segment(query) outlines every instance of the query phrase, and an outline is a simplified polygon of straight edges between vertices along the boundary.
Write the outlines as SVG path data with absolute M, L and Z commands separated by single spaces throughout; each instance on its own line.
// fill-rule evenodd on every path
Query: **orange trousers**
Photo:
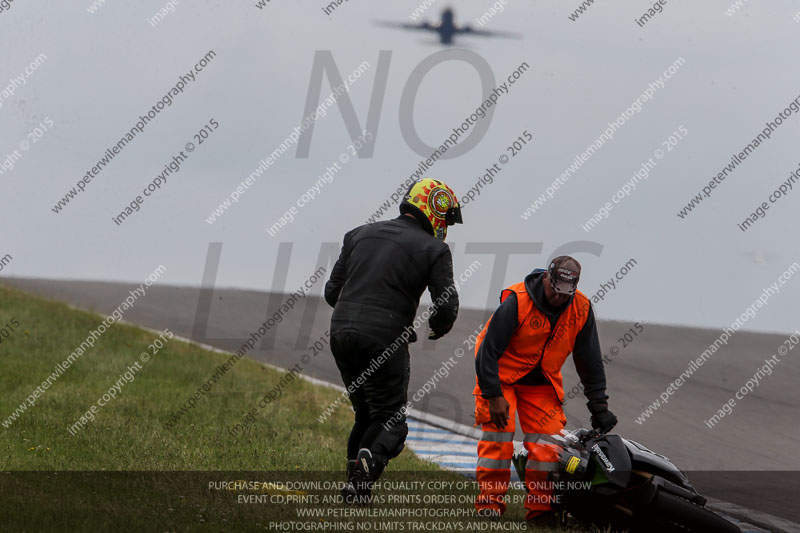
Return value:
M 480 492 L 475 503 L 476 510 L 490 509 L 504 513 L 506 509 L 505 495 L 508 490 L 515 429 L 515 419 L 518 413 L 521 428 L 524 433 L 524 445 L 528 455 L 525 477 L 528 492 L 525 503 L 526 521 L 552 508 L 552 489 L 547 482 L 548 472 L 555 471 L 558 465 L 558 449 L 552 445 L 537 443 L 544 435 L 559 434 L 567 422 L 562 407 L 552 386 L 548 385 L 540 386 L 511 385 L 503 387 L 503 395 L 510 406 L 508 424 L 502 429 L 490 422 L 488 400 L 481 397 L 476 385 L 476 425 L 481 423 L 483 433 L 478 445 L 478 460 L 476 474 Z

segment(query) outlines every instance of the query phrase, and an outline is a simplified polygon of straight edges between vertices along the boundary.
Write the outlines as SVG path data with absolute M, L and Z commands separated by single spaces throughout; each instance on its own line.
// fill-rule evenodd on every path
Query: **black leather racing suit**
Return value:
M 428 287 L 433 303 L 429 324 L 435 334 L 443 335 L 450 331 L 457 317 L 458 298 L 453 279 L 452 256 L 448 246 L 425 230 L 417 219 L 405 214 L 394 219 L 357 227 L 346 234 L 341 252 L 325 288 L 325 299 L 334 309 L 331 324 L 331 348 L 355 411 L 355 422 L 348 444 L 348 459 L 355 459 L 360 448 L 366 448 L 388 460 L 401 452 L 407 432 L 405 409 L 410 371 L 408 343 L 416 340 L 413 326 L 422 293 Z

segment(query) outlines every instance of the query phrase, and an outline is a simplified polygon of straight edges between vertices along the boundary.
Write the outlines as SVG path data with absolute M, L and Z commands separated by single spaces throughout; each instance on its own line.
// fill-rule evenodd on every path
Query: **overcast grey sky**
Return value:
M 107 0 L 94 14 L 87 11 L 90 1 L 52 2 L 17 0 L 0 13 L 0 92 L 42 53 L 47 57 L 20 87 L 0 98 L 0 164 L 17 149 L 22 156 L 0 174 L 0 256 L 12 255 L 0 276 L 142 281 L 159 263 L 167 267 L 164 284 L 200 285 L 209 242 L 224 242 L 217 285 L 269 290 L 281 241 L 293 243 L 287 288 L 296 288 L 314 269 L 323 242 L 339 242 L 344 232 L 364 221 L 415 170 L 421 158 L 402 138 L 400 120 L 411 121 L 425 143 L 439 145 L 482 101 L 480 76 L 467 61 L 446 60 L 432 69 L 420 83 L 412 116 L 401 117 L 400 97 L 412 71 L 426 58 L 443 50 L 434 35 L 383 28 L 375 20 L 406 22 L 419 2 L 345 2 L 328 16 L 321 11 L 326 2 L 273 0 L 260 10 L 251 2 L 182 2 L 154 27 L 147 22 L 167 2 Z M 590 296 L 632 257 L 638 264 L 596 308 L 599 318 L 719 327 L 728 326 L 800 256 L 796 235 L 799 188 L 769 206 L 765 216 L 744 233 L 736 227 L 799 167 L 800 115 L 792 114 L 683 220 L 676 214 L 800 93 L 798 1 L 754 0 L 729 17 L 732 0 L 669 3 L 642 28 L 635 21 L 651 4 L 634 1 L 595 2 L 575 22 L 567 18 L 580 2 L 510 0 L 485 28 L 520 33 L 520 40 L 461 37 L 454 43 L 485 59 L 499 84 L 524 61 L 531 67 L 499 101 L 479 144 L 460 157 L 438 161 L 426 176 L 444 180 L 462 197 L 525 129 L 534 137 L 464 209 L 464 224 L 450 229 L 457 273 L 477 258 L 483 266 L 462 288 L 463 305 L 483 308 L 489 298 L 494 256 L 464 253 L 468 243 L 541 243 L 541 253 L 512 256 L 501 282 L 514 283 L 567 242 L 594 241 L 597 256 L 585 245 L 572 246 L 584 268 L 580 288 Z M 370 67 L 348 92 L 359 121 L 364 128 L 382 49 L 392 52 L 372 157 L 351 160 L 274 238 L 265 232 L 346 149 L 351 140 L 338 106 L 316 121 L 308 158 L 297 158 L 294 145 L 213 225 L 204 220 L 302 121 L 316 51 L 329 50 L 344 77 L 366 60 Z M 211 49 L 217 55 L 175 99 L 58 214 L 51 209 L 126 131 Z M 520 214 L 679 57 L 680 68 L 527 221 Z M 746 324 L 746 330 L 795 331 L 800 276 L 788 280 Z M 220 124 L 140 210 L 118 227 L 112 220 L 212 118 Z M 580 228 L 659 148 L 665 151 L 649 175 L 589 233 Z M 423 18 L 437 18 L 444 5 L 453 5 L 458 21 L 473 23 L 493 2 L 436 2 Z M 682 127 L 687 133 L 672 147 L 661 144 Z M 38 139 L 34 129 L 48 118 L 54 125 Z M 331 90 L 325 77 L 322 97 Z

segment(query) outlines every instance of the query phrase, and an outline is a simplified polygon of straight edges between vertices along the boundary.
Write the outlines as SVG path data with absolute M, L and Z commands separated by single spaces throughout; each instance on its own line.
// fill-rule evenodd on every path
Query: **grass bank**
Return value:
M 329 499 L 339 492 L 330 486 L 343 480 L 345 444 L 353 415 L 348 408 L 339 409 L 322 425 L 316 418 L 340 393 L 299 379 L 286 385 L 280 398 L 259 409 L 254 421 L 234 437 L 228 430 L 259 404 L 265 393 L 285 378 L 284 374 L 245 357 L 238 361 L 168 430 L 165 426 L 175 412 L 231 357 L 163 336 L 160 350 L 153 343 L 160 335 L 118 322 L 106 331 L 21 412 L 19 407 L 86 339 L 105 317 L 0 285 L 0 324 L 11 324 L 13 329 L 0 345 L 0 444 L 0 521 L 5 531 L 98 531 L 121 530 L 152 531 L 297 530 L 289 521 L 315 523 L 315 531 L 358 530 L 365 521 L 394 525 L 394 530 L 413 530 L 411 522 L 439 521 L 471 531 L 468 502 L 476 491 L 463 478 L 420 459 L 407 449 L 391 465 L 384 478 L 390 483 L 450 483 L 455 497 L 449 504 L 408 505 L 413 498 L 396 498 L 393 504 L 388 497 L 414 493 L 403 488 L 376 490 L 385 502 L 367 511 L 354 511 Z M 524 528 L 521 505 L 513 504 L 500 530 L 515 531 Z M 413 507 L 441 510 L 399 516 L 380 509 L 407 510 Z M 323 516 L 299 516 L 299 508 L 332 510 Z M 460 518 L 446 509 L 464 510 Z M 441 494 L 450 492 L 426 490 L 421 493 Z M 347 515 L 372 512 L 379 513 L 365 516 Z M 8 418 L 16 409 L 17 419 Z

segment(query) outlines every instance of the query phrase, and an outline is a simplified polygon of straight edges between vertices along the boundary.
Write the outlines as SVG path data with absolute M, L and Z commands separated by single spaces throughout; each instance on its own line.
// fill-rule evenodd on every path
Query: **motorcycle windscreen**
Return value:
M 654 474 L 660 475 L 666 479 L 683 486 L 689 486 L 689 481 L 685 473 L 676 466 L 665 456 L 652 451 L 647 448 L 638 442 L 627 439 L 622 439 L 626 445 L 632 461 L 632 469 L 641 470 Z

